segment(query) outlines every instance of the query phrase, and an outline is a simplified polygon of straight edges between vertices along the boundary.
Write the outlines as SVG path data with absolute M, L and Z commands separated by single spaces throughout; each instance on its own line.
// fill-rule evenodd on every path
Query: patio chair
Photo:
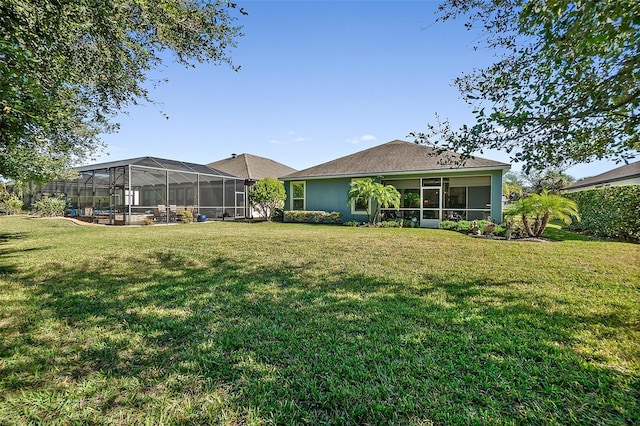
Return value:
M 177 217 L 178 211 L 177 205 L 170 205 L 169 208 L 169 219 L 171 222 L 175 222 Z
M 165 220 L 166 218 L 166 208 L 160 209 L 160 205 L 159 207 L 153 208 L 153 221 L 156 222 L 161 222 Z

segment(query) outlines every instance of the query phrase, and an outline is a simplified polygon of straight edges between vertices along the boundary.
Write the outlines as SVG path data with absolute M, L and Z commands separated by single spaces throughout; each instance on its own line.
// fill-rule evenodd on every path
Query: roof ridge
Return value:
M 240 155 L 244 156 L 243 157 L 247 171 L 247 175 L 249 179 L 252 179 L 251 171 L 249 165 L 248 158 L 246 153 Z

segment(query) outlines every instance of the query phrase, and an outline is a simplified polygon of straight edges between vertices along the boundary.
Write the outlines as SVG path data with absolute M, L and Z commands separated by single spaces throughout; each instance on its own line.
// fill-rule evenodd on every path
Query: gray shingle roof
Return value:
M 297 170 L 283 164 L 267 158 L 245 153 L 232 157 L 207 164 L 208 166 L 231 174 L 242 178 L 256 181 L 268 177 L 274 178 L 295 172 Z
M 281 177 L 288 180 L 300 178 L 350 176 L 414 172 L 421 172 L 435 170 L 441 170 L 487 168 L 506 169 L 511 168 L 509 164 L 477 157 L 466 161 L 461 166 L 454 161 L 460 159 L 460 155 L 453 152 L 448 152 L 438 155 L 435 149 L 427 146 L 399 140 L 395 140 L 390 142 L 349 155 Z
M 586 178 L 571 185 L 565 188 L 565 190 L 593 186 L 638 177 L 640 177 L 640 161 L 634 163 L 628 164 L 595 176 Z
M 125 166 L 143 166 L 176 171 L 194 172 L 213 175 L 224 176 L 233 176 L 225 172 L 206 165 L 147 156 L 101 163 L 76 167 L 73 168 L 79 172 L 81 172 Z

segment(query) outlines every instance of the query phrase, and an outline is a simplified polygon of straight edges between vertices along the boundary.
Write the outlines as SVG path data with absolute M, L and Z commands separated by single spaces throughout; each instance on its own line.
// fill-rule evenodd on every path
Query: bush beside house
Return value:
M 0 201 L 0 214 L 12 215 L 22 213 L 23 203 L 22 199 L 15 195 L 12 194 L 7 196 L 4 200 Z
M 249 194 L 249 201 L 261 216 L 267 219 L 267 221 L 271 221 L 277 209 L 281 209 L 284 205 L 286 194 L 284 186 L 281 182 L 273 178 L 266 177 L 255 183 L 251 188 Z
M 340 212 L 331 212 L 331 213 L 323 211 L 284 211 L 284 222 L 291 223 L 310 223 L 333 224 L 338 224 L 342 223 L 342 216 Z
M 563 194 L 564 196 L 571 199 L 577 203 L 582 218 L 581 222 L 571 224 L 570 229 L 581 231 L 598 236 L 628 240 L 640 242 L 640 185 L 628 185 L 626 186 L 615 186 Z

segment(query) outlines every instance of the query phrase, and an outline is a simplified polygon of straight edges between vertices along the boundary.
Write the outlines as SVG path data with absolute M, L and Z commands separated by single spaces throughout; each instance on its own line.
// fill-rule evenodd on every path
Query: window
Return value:
M 467 187 L 449 187 L 445 202 L 445 208 L 462 209 L 467 209 Z
M 366 213 L 368 208 L 368 203 L 366 199 L 362 198 L 358 198 L 352 202 L 352 213 Z
M 367 214 L 369 206 L 369 200 L 362 197 L 357 198 L 351 201 L 351 214 Z M 352 179 L 352 182 L 362 181 L 364 179 Z
M 301 182 L 291 182 L 291 210 L 305 210 L 305 182 L 303 181 Z
M 420 207 L 420 189 L 401 189 L 402 201 L 402 208 L 410 208 L 414 209 Z

